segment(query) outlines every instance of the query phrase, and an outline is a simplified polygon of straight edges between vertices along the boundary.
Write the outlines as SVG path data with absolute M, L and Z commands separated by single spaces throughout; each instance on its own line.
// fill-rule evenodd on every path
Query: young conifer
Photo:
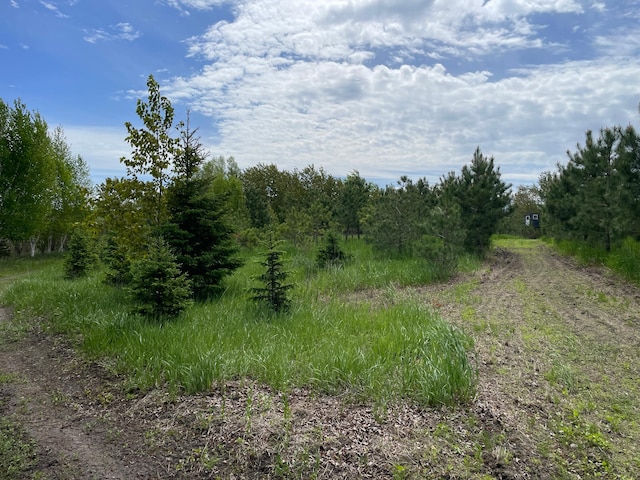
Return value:
M 282 312 L 288 310 L 290 303 L 287 293 L 294 286 L 286 282 L 288 274 L 284 269 L 284 265 L 281 257 L 283 252 L 277 249 L 277 244 L 271 237 L 268 242 L 268 248 L 265 261 L 259 263 L 265 268 L 264 273 L 254 278 L 262 283 L 261 287 L 252 288 L 253 296 L 254 301 L 264 303 L 270 308 L 276 312 Z

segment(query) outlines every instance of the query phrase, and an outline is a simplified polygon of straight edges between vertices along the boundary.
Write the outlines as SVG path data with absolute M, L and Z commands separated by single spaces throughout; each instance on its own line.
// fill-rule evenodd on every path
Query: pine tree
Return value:
M 203 299 L 215 294 L 219 291 L 224 278 L 234 272 L 242 264 L 236 256 L 238 248 L 233 238 L 233 231 L 226 219 L 224 208 L 226 199 L 214 196 L 209 191 L 210 182 L 207 178 L 186 180 L 179 179 L 168 189 L 167 198 L 169 221 L 163 228 L 163 235 L 176 254 L 178 262 L 182 265 L 182 269 L 191 279 L 195 298 Z
M 333 231 L 329 231 L 324 237 L 324 241 L 316 256 L 316 263 L 320 269 L 329 266 L 337 266 L 342 265 L 349 260 L 349 256 L 344 252 L 339 243 L 338 238 Z
M 283 252 L 277 249 L 276 243 L 270 237 L 265 261 L 259 263 L 266 269 L 264 273 L 254 278 L 262 283 L 263 287 L 257 287 L 252 289 L 254 301 L 265 304 L 275 312 L 282 312 L 288 310 L 290 303 L 287 293 L 294 285 L 286 283 L 288 274 L 284 269 L 284 265 L 281 258 Z
M 465 165 L 462 169 L 460 177 L 450 176 L 442 181 L 445 196 L 455 199 L 461 208 L 461 221 L 466 232 L 465 249 L 470 252 L 482 254 L 488 249 L 491 235 L 496 232 L 500 222 L 509 212 L 511 184 L 505 184 L 501 179 L 499 168 L 495 167 L 493 157 L 485 157 L 477 147 L 470 165 Z
M 91 247 L 91 241 L 89 236 L 81 227 L 77 227 L 72 231 L 68 245 L 68 251 L 64 261 L 65 277 L 71 279 L 85 276 L 94 261 L 94 258 Z
M 204 175 L 200 168 L 207 156 L 196 134 L 197 129 L 191 130 L 187 119 L 186 127 L 181 134 L 181 148 L 176 160 L 175 171 L 177 176 L 167 190 L 167 204 L 168 220 L 162 228 L 164 237 L 174 251 L 181 266 L 192 282 L 194 296 L 199 299 L 209 298 L 220 290 L 223 279 L 237 269 L 242 263 L 236 258 L 237 246 L 233 238 L 234 231 L 225 210 L 229 193 L 219 194 L 214 193 L 213 184 L 215 177 L 210 175 Z
M 130 293 L 135 305 L 134 311 L 145 316 L 158 320 L 177 316 L 190 305 L 190 299 L 192 294 L 190 282 L 186 275 L 182 273 L 175 257 L 161 237 L 153 237 L 150 242 L 147 256 L 135 262 L 132 267 L 132 280 L 130 288 Z

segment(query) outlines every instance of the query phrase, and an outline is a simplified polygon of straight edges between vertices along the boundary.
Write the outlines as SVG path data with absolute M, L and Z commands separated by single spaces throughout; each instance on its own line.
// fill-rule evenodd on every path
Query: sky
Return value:
M 125 142 L 127 121 L 139 125 L 135 101 L 147 98 L 146 80 L 151 73 L 174 106 L 177 121 L 185 119 L 188 112 L 210 157 L 233 156 L 241 169 L 268 163 L 290 171 L 312 165 L 340 178 L 356 171 L 367 180 L 382 186 L 395 183 L 402 175 L 435 183 L 443 176 L 470 162 L 476 147 L 495 160 L 504 181 L 516 186 L 536 184 L 542 171 L 555 171 L 584 140 L 586 131 L 631 124 L 640 130 L 640 0 L 138 0 L 134 1 L 84 0 L 0 0 L 0 98 L 7 104 L 19 99 L 32 111 L 38 111 L 51 127 L 62 126 L 73 153 L 81 155 L 89 166 L 94 183 L 127 174 L 119 158 L 131 155 L 132 147 Z

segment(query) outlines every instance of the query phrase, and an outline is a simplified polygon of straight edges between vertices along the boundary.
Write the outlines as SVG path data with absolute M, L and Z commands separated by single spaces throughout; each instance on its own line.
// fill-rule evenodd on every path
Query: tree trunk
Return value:
M 60 253 L 63 253 L 65 249 L 66 245 L 67 238 L 67 234 L 65 233 L 63 234 L 62 234 L 59 240 L 60 244 L 59 242 L 58 252 Z
M 36 249 L 37 243 L 39 239 L 39 236 L 35 236 L 37 237 L 31 237 L 29 241 L 30 243 L 30 256 L 33 257 L 35 256 Z

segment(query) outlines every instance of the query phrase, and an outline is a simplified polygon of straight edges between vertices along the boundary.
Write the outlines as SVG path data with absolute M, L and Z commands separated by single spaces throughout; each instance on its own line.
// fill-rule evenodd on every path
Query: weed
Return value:
M 63 393 L 56 391 L 55 391 L 51 393 L 51 398 L 53 405 L 57 406 L 60 405 L 65 405 L 69 400 L 69 396 Z
M 392 471 L 393 479 L 396 480 L 403 480 L 407 478 L 409 473 L 407 467 L 406 467 L 402 465 L 394 465 Z
M 544 375 L 546 379 L 552 383 L 555 383 L 566 389 L 567 394 L 573 394 L 577 392 L 579 383 L 576 372 L 570 367 L 563 363 L 556 361 L 554 361 L 551 369 Z

